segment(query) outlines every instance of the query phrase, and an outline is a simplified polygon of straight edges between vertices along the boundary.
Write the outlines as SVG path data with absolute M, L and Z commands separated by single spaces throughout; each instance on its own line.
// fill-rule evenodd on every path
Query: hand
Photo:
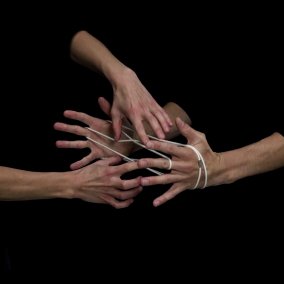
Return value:
M 55 145 L 59 148 L 69 148 L 78 149 L 89 148 L 91 152 L 86 156 L 80 160 L 72 164 L 71 164 L 70 168 L 73 170 L 81 168 L 98 158 L 114 156 L 115 154 L 111 151 L 107 149 L 97 145 L 92 142 L 88 140 L 77 140 L 75 141 L 57 141 Z M 54 124 L 54 128 L 59 131 L 71 133 L 80 136 L 87 136 L 97 141 L 102 143 L 115 150 L 125 155 L 129 155 L 132 150 L 134 146 L 132 142 L 126 143 L 121 143 L 109 140 L 99 135 L 92 132 L 84 127 L 78 125 L 74 125 L 63 123 L 58 122 Z M 93 117 L 84 113 L 68 110 L 64 112 L 64 116 L 68 118 L 81 122 L 87 125 L 91 128 L 101 132 L 109 136 L 113 137 L 113 132 L 111 123 L 104 120 Z M 100 104 L 105 112 L 109 112 L 110 106 L 106 100 L 102 99 Z
M 128 118 L 132 124 L 142 142 L 146 145 L 149 140 L 147 136 L 143 122 L 147 122 L 151 126 L 158 138 L 165 139 L 165 132 L 169 132 L 172 123 L 166 111 L 157 103 L 146 89 L 132 70 L 127 68 L 124 75 L 118 80 L 116 84 L 113 84 L 114 96 L 111 111 L 112 122 L 116 140 L 120 139 L 122 121 L 124 117 Z
M 193 189 L 196 183 L 198 176 L 198 166 L 197 157 L 195 153 L 192 149 L 162 142 L 156 141 L 152 141 L 148 143 L 149 148 L 166 153 L 172 156 L 172 163 L 171 172 L 168 174 L 164 174 L 160 176 L 143 177 L 141 180 L 141 186 L 147 186 L 161 184 L 173 184 L 169 190 L 154 200 L 153 205 L 158 206 L 173 198 L 186 189 Z M 187 143 L 195 147 L 201 154 L 205 161 L 208 177 L 208 185 L 210 185 L 211 180 L 218 171 L 218 169 L 220 162 L 220 154 L 213 152 L 207 142 L 205 135 L 193 129 L 178 118 L 176 120 L 177 126 L 181 134 L 187 138 Z M 155 158 L 157 159 L 148 158 L 142 159 L 138 162 L 139 168 L 145 168 L 149 167 L 165 169 L 169 168 L 169 163 L 167 159 Z M 199 183 L 199 187 L 202 187 L 204 182 L 204 174 Z
M 71 197 L 81 199 L 85 201 L 97 203 L 108 204 L 116 208 L 122 208 L 127 207 L 134 201 L 134 197 L 138 195 L 142 189 L 140 185 L 141 176 L 130 180 L 122 180 L 121 176 L 126 173 L 138 169 L 137 162 L 130 162 L 120 165 L 116 165 L 122 160 L 118 157 L 113 157 L 100 160 L 81 169 L 69 173 L 73 176 L 72 184 L 74 193 Z

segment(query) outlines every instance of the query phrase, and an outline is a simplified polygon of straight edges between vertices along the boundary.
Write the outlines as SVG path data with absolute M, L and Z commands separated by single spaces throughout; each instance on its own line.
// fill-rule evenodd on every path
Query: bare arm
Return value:
M 220 153 L 220 165 L 219 172 L 216 177 L 211 179 L 210 184 L 214 185 L 226 183 L 231 183 L 242 178 L 263 173 L 266 172 L 271 171 L 284 166 L 284 138 L 280 133 L 275 133 L 270 136 L 263 139 L 253 144 L 234 150 Z
M 106 46 L 92 35 L 85 31 L 80 31 L 73 36 L 70 48 L 71 58 L 78 63 L 91 69 L 102 73 L 109 81 L 113 89 L 113 103 L 111 109 L 111 116 L 116 140 L 120 139 L 122 120 L 126 116 L 131 122 L 142 142 L 146 144 L 149 140 L 142 122 L 146 120 L 159 138 L 165 138 L 165 134 L 170 130 L 172 123 L 168 115 L 163 109 L 155 100 L 141 82 L 134 71 L 126 66 L 115 57 Z
M 104 44 L 86 31 L 80 31 L 74 35 L 71 42 L 70 53 L 72 59 L 76 62 L 90 69 L 101 73 L 110 81 L 112 85 L 119 84 L 119 79 L 121 75 L 129 69 L 126 66 L 116 58 Z
M 275 133 L 268 137 L 263 139 L 256 143 L 234 150 L 221 153 L 217 153 L 212 150 L 209 145 L 204 134 L 193 129 L 179 119 L 175 120 L 180 131 L 187 139 L 189 144 L 195 147 L 201 154 L 204 159 L 208 176 L 207 187 L 212 186 L 231 183 L 246 177 L 259 174 L 277 169 L 284 166 L 284 139 L 281 134 Z M 144 186 L 159 184 L 173 184 L 169 190 L 159 197 L 154 200 L 154 205 L 158 206 L 173 198 L 178 194 L 187 189 L 193 189 L 198 179 L 198 166 L 197 157 L 192 149 L 155 141 L 151 141 L 150 148 L 166 153 L 172 156 L 172 169 L 170 173 L 159 176 L 143 177 L 140 183 Z M 169 164 L 166 159 L 140 159 L 139 164 L 140 168 L 153 167 L 164 169 L 168 168 Z M 204 176 L 205 172 L 202 168 L 202 177 L 198 185 L 199 189 L 204 186 Z
M 0 200 L 22 200 L 43 199 L 54 198 L 66 195 L 68 195 L 68 173 L 61 173 L 51 172 L 47 173 L 26 171 L 12 168 L 4 167 L 0 167 Z
M 88 202 L 109 204 L 116 208 L 121 208 L 129 206 L 133 201 L 135 196 L 141 191 L 140 182 L 140 177 L 129 180 L 123 180 L 119 177 L 125 173 L 137 169 L 138 167 L 136 162 L 119 165 L 120 159 L 116 157 L 112 157 L 104 160 L 98 161 L 83 168 L 75 171 L 65 172 L 33 172 L 4 167 L 0 167 L 0 200 L 29 200 L 59 198 L 78 198 Z

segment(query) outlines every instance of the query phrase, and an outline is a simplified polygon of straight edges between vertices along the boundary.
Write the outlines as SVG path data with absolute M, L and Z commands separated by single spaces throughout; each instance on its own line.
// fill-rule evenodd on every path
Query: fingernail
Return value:
M 148 142 L 147 142 L 146 146 L 149 148 L 153 147 L 153 143 L 150 141 Z

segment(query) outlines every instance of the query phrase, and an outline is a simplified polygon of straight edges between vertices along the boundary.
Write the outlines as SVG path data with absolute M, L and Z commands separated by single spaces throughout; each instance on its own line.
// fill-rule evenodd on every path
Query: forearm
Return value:
M 105 45 L 89 33 L 85 31 L 81 31 L 76 33 L 72 39 L 70 48 L 71 58 L 76 62 L 84 66 L 101 73 L 110 81 L 112 85 L 116 84 L 120 80 L 119 77 L 125 72 L 129 69 L 115 57 L 108 49 Z
M 38 172 L 33 172 L 4 167 L 0 167 L 0 200 L 25 200 L 44 199 L 64 197 L 68 197 L 69 192 L 68 191 L 70 183 L 69 178 L 69 173 L 64 173 L 48 172 L 44 173 Z
M 258 142 L 236 150 L 220 153 L 220 167 L 218 171 L 214 175 L 209 185 L 215 185 L 227 183 L 231 183 L 242 178 L 263 173 L 266 172 L 271 171 L 284 166 L 284 137 L 278 133 L 274 133 L 274 134 Z

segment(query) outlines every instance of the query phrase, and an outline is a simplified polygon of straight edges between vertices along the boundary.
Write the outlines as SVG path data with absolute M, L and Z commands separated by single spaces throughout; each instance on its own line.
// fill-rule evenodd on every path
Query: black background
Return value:
M 275 9 L 240 7 L 203 7 L 199 8 L 169 7 L 164 6 L 157 10 L 137 4 L 135 9 L 128 11 L 117 10 L 114 6 L 92 9 L 64 9 L 56 7 L 16 7 L 2 9 L 9 17 L 1 23 L 1 55 L 1 165 L 36 171 L 67 171 L 71 163 L 84 155 L 84 151 L 56 149 L 55 140 L 70 136 L 52 130 L 55 121 L 65 121 L 62 114 L 65 109 L 83 111 L 95 116 L 104 117 L 97 105 L 97 97 L 102 95 L 112 99 L 112 90 L 105 78 L 71 61 L 68 49 L 71 37 L 78 29 L 86 29 L 100 39 L 124 63 L 135 70 L 143 83 L 161 105 L 169 101 L 178 102 L 189 114 L 193 121 L 194 128 L 205 133 L 214 151 L 225 151 L 252 143 L 283 128 L 283 112 L 279 100 L 283 93 L 281 70 L 282 62 L 281 22 Z M 159 274 L 180 266 L 179 273 L 184 272 L 181 258 L 200 267 L 204 262 L 214 264 L 216 255 L 222 260 L 222 265 L 235 271 L 245 271 L 251 262 L 265 260 L 264 255 L 274 255 L 278 248 L 282 210 L 280 194 L 283 184 L 280 178 L 282 171 L 278 171 L 244 179 L 233 184 L 210 188 L 203 191 L 185 192 L 159 208 L 152 208 L 153 199 L 166 190 L 168 186 L 150 187 L 145 189 L 130 208 L 118 210 L 102 205 L 91 204 L 78 200 L 54 200 L 0 203 L 1 217 L 1 234 L 6 253 L 9 257 L 9 267 L 12 272 L 50 272 L 66 270 L 74 272 L 81 268 L 107 278 L 134 270 L 139 275 L 148 275 L 154 271 Z M 237 268 L 231 264 L 236 257 L 241 258 L 243 265 Z

